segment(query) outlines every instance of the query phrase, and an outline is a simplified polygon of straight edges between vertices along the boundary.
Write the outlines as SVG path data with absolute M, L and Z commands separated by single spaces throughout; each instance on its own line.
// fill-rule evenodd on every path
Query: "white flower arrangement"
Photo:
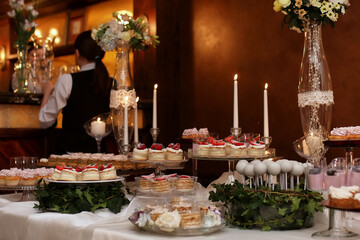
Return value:
M 7 13 L 9 17 L 14 18 L 16 27 L 16 31 L 18 38 L 15 42 L 15 46 L 17 46 L 20 48 L 25 49 L 29 40 L 31 36 L 34 32 L 37 25 L 34 21 L 38 17 L 38 13 L 36 9 L 37 5 L 31 4 L 25 5 L 24 0 L 9 0 L 9 5 L 11 10 Z
M 350 5 L 349 0 L 275 0 L 273 9 L 277 12 L 282 12 L 285 16 L 283 22 L 284 23 L 289 25 L 289 28 L 298 32 L 303 32 L 305 23 L 310 21 L 315 22 L 324 26 L 328 24 L 334 26 L 335 22 L 338 20 L 339 14 L 345 14 L 346 10 Z
M 144 21 L 145 17 L 140 17 L 136 20 L 131 17 L 127 14 L 117 14 L 115 11 L 112 16 L 116 18 L 106 23 L 100 25 L 92 30 L 92 37 L 100 46 L 104 51 L 111 51 L 115 48 L 118 43 L 122 41 L 130 44 L 133 50 L 142 50 L 146 49 L 150 45 L 154 46 L 159 44 L 158 36 L 155 35 L 151 36 L 148 33 L 149 25 L 147 21 Z

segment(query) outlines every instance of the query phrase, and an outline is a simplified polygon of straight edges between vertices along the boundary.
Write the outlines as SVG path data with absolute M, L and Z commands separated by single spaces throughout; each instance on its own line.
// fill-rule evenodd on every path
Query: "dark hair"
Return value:
M 95 41 L 91 36 L 91 31 L 86 31 L 79 34 L 76 39 L 74 44 L 74 48 L 78 50 L 79 54 L 85 58 L 90 61 L 95 61 L 95 66 L 93 82 L 94 86 L 94 94 L 106 95 L 109 91 L 111 86 L 111 81 L 109 77 L 109 74 L 105 66 L 101 60 L 104 57 L 105 53 L 101 48 Z

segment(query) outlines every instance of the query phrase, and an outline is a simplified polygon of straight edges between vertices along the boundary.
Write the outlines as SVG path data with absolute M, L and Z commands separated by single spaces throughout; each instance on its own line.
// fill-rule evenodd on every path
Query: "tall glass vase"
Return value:
M 314 22 L 307 22 L 305 28 L 304 37 L 304 45 L 303 54 L 300 71 L 298 90 L 298 108 L 299 106 L 303 132 L 310 157 L 308 160 L 315 162 L 318 162 L 326 152 L 326 148 L 322 142 L 327 139 L 331 126 L 332 108 L 334 103 L 334 99 L 330 74 L 328 65 L 323 48 L 322 38 L 321 25 Z
M 127 154 L 130 150 L 131 141 L 131 137 L 133 132 L 133 110 L 136 104 L 136 94 L 133 88 L 133 82 L 130 69 L 129 56 L 130 44 L 122 42 L 117 45 L 116 50 L 116 55 L 115 70 L 111 92 L 110 97 L 110 106 L 112 118 L 114 136 L 117 142 L 118 150 L 120 154 Z
M 28 93 L 30 92 L 28 88 L 29 81 L 29 77 L 31 66 L 29 62 L 28 64 L 27 57 L 27 45 L 21 45 L 19 44 L 15 46 L 17 50 L 17 57 L 18 59 L 14 66 L 14 70 L 16 79 L 17 86 L 14 91 L 14 92 L 21 93 Z

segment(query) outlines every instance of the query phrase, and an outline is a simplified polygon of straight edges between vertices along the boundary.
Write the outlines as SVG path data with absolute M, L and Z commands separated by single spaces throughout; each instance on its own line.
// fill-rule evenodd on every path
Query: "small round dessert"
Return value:
M 4 170 L 4 169 L 0 171 L 0 186 L 5 186 L 6 185 L 5 180 L 6 176 Z
M 113 167 L 111 163 L 107 164 L 109 165 L 101 166 L 99 170 L 100 170 L 100 180 L 106 180 L 117 179 L 116 169 Z
M 135 160 L 140 161 L 144 161 L 148 159 L 148 149 L 147 149 L 145 144 L 139 143 L 134 149 L 132 153 L 132 159 Z
M 248 150 L 247 152 L 249 156 L 264 156 L 265 154 L 265 150 L 266 146 L 264 142 L 260 141 L 258 141 L 252 140 L 254 141 L 250 141 L 250 146 L 249 144 Z
M 59 181 L 60 180 L 63 181 L 77 181 L 77 174 L 75 170 L 71 167 L 65 166 L 61 172 L 60 177 Z
M 82 172 L 84 168 L 82 167 L 76 167 L 75 169 L 77 176 L 77 181 L 83 181 L 83 173 Z
M 19 185 L 24 186 L 35 186 L 37 182 L 37 174 L 35 170 L 33 169 L 24 169 L 20 174 L 21 179 L 20 180 Z
M 165 159 L 165 151 L 163 145 L 161 144 L 154 143 L 149 150 L 148 155 L 149 161 L 164 161 Z
M 225 147 L 226 155 L 230 155 L 231 148 L 230 145 L 231 147 L 231 142 L 232 142 L 234 137 L 231 135 L 230 135 L 224 139 L 225 143 Z
M 203 142 L 198 142 L 198 145 L 195 155 L 200 156 L 208 156 L 209 154 L 209 148 L 210 146 L 208 142 L 202 141 Z
M 210 145 L 209 150 L 209 156 L 212 157 L 225 157 L 226 155 L 225 146 L 225 142 L 222 140 L 213 140 Z
M 156 193 L 161 193 L 170 192 L 171 188 L 171 185 L 169 180 L 164 177 L 166 176 L 160 176 L 162 177 L 157 177 L 153 179 L 151 179 L 151 190 Z
M 171 145 L 170 143 L 166 149 L 166 159 L 170 161 L 181 161 L 183 156 L 183 151 L 180 147 L 180 144 L 178 143 L 175 144 L 171 143 Z
M 182 134 L 182 138 L 185 139 L 193 139 L 197 137 L 199 133 L 197 129 L 195 128 L 191 128 L 193 129 L 185 129 Z
M 99 172 L 98 167 L 97 165 L 88 165 L 90 166 L 86 166 L 82 173 L 83 179 L 83 181 L 96 181 L 100 180 L 100 176 Z
M 65 166 L 63 165 L 59 166 L 61 165 L 57 165 L 50 178 L 50 179 L 55 180 L 55 181 L 60 180 L 61 173 Z
M 245 142 L 240 142 L 233 140 L 230 144 L 230 148 L 229 153 L 228 155 L 232 157 L 243 157 L 247 156 L 247 146 Z
M 15 169 L 9 169 L 11 170 L 7 170 L 3 171 L 5 172 L 5 182 L 6 186 L 10 187 L 14 187 L 19 185 L 20 179 L 20 177 L 18 175 L 18 171 L 13 170 Z

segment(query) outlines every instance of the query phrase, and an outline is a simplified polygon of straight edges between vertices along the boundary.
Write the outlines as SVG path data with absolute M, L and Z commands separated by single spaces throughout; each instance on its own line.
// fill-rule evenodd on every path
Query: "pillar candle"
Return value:
M 128 139 L 128 96 L 125 97 L 124 116 L 124 143 L 125 147 L 124 150 L 126 151 L 128 150 L 127 146 L 129 142 Z
M 96 121 L 92 121 L 91 124 L 91 128 L 90 130 L 91 134 L 95 136 L 96 135 L 104 135 L 105 133 L 105 126 L 106 128 L 105 122 L 101 121 L 100 116 Z
M 269 127 L 268 110 L 268 95 L 267 91 L 268 85 L 266 82 L 264 92 L 264 137 L 269 137 Z
M 134 142 L 137 143 L 139 142 L 138 135 L 138 118 L 137 109 L 138 111 L 137 107 L 139 99 L 139 97 L 137 97 L 136 100 L 136 102 L 134 114 Z
M 233 103 L 233 128 L 237 128 L 239 127 L 238 118 L 238 82 L 237 80 L 238 76 L 236 73 L 234 76 L 234 86 Z
M 154 85 L 153 96 L 153 126 L 151 127 L 156 128 L 157 128 L 157 90 L 158 84 L 156 84 Z

